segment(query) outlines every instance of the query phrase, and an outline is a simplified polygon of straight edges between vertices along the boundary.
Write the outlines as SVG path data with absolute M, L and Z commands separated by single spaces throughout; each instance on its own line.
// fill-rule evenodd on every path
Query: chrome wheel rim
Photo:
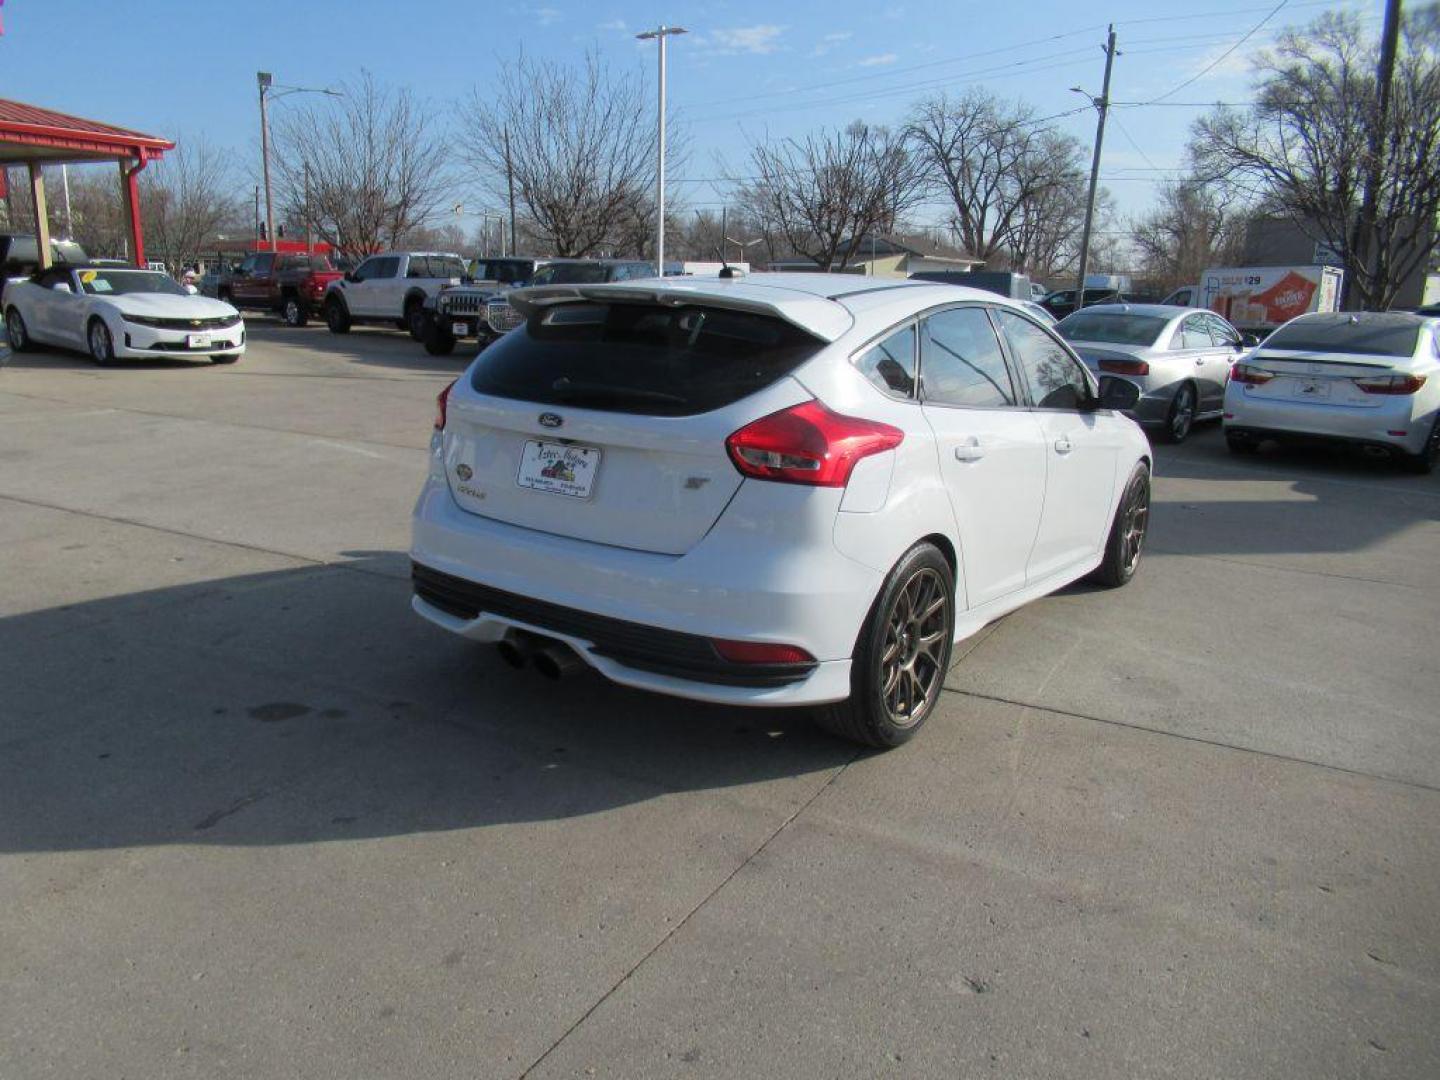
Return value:
M 108 351 L 105 328 L 99 323 L 95 323 L 90 330 L 90 341 L 92 357 L 98 361 L 104 361 L 108 355 Z
M 943 579 L 936 570 L 923 568 L 914 572 L 897 593 L 886 618 L 880 661 L 881 698 L 890 721 L 898 727 L 909 728 L 919 723 L 929 711 L 937 697 L 944 677 L 943 662 L 950 625 L 949 604 Z
M 12 309 L 6 317 L 6 327 L 9 343 L 12 348 L 18 348 L 24 345 L 24 333 L 23 324 L 18 312 Z
M 1142 482 L 1137 483 L 1132 489 L 1124 510 L 1121 523 L 1121 551 L 1123 568 L 1127 574 L 1133 572 L 1140 558 L 1148 526 L 1149 497 L 1148 486 Z
M 1188 432 L 1192 424 L 1195 410 L 1193 390 L 1187 386 L 1182 388 L 1176 397 L 1173 409 L 1171 428 L 1173 435 L 1177 438 L 1183 438 Z
M 299 322 L 299 307 L 297 301 L 289 300 L 285 307 L 285 319 L 287 323 L 294 324 Z

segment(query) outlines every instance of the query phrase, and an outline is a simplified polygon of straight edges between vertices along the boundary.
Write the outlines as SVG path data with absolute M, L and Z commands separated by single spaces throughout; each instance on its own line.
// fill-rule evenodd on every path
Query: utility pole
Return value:
M 257 82 L 259 89 L 259 97 L 262 144 L 262 165 L 265 200 L 265 239 L 274 251 L 275 237 L 270 170 L 267 101 L 267 92 L 272 84 L 272 75 L 268 72 L 257 72 Z
M 1368 285 L 1365 307 L 1379 311 L 1382 270 L 1388 273 L 1387 261 L 1379 241 L 1377 225 L 1379 191 L 1381 187 L 1394 73 L 1401 19 L 1401 0 L 1387 0 L 1377 76 L 1378 90 L 1377 113 L 1370 127 L 1364 192 L 1355 249 L 1349 261 L 1353 266 L 1356 259 L 1363 259 Z
M 664 277 L 665 196 L 666 110 L 666 40 L 667 36 L 688 33 L 684 27 L 667 27 L 662 23 L 658 28 L 635 35 L 640 40 L 658 39 L 658 150 L 656 204 L 657 221 L 656 226 L 656 258 L 657 276 Z
M 516 243 L 516 221 L 514 183 L 508 126 L 504 130 L 504 145 L 507 179 L 509 211 L 509 234 L 510 246 L 509 255 L 514 256 L 517 250 Z M 502 241 L 502 250 L 504 246 Z
M 1075 311 L 1081 311 L 1088 267 L 1089 245 L 1092 232 L 1105 127 L 1110 101 L 1110 91 L 1113 60 L 1117 53 L 1115 32 L 1111 23 L 1105 48 L 1106 58 L 1101 97 L 1091 100 L 1098 111 L 1098 119 L 1080 249 L 1076 292 Z

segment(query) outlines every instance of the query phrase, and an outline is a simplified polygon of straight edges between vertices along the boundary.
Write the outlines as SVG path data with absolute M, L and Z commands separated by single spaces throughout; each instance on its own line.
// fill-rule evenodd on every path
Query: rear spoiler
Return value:
M 544 308 L 558 304 L 582 301 L 655 304 L 661 306 L 698 305 L 752 313 L 780 319 L 827 343 L 835 341 L 853 326 L 853 318 L 848 310 L 838 303 L 812 294 L 772 287 L 758 287 L 742 279 L 716 279 L 712 281 L 690 279 L 684 282 L 668 282 L 662 287 L 648 287 L 641 283 L 539 286 L 517 289 L 505 294 L 509 303 L 528 318 Z

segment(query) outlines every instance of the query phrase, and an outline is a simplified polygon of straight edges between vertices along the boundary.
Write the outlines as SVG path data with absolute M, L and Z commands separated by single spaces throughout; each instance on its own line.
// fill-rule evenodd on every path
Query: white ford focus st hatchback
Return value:
M 821 722 L 841 736 L 888 747 L 908 740 L 937 704 L 953 644 L 1008 611 L 1092 572 L 1116 586 L 1134 575 L 1148 521 L 1150 452 L 1139 427 L 1100 401 L 1092 377 L 1063 342 L 1016 303 L 980 290 L 851 276 L 773 274 L 739 279 L 675 279 L 523 289 L 509 295 L 526 323 L 484 351 L 440 397 L 428 477 L 414 511 L 412 555 L 415 610 L 430 621 L 556 677 L 584 662 L 618 683 L 699 700 L 757 706 L 820 705 Z

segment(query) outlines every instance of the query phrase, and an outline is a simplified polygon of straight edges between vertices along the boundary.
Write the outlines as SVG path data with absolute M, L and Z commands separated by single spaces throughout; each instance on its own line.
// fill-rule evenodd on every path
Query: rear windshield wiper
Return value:
M 660 404 L 689 405 L 689 399 L 677 395 L 643 388 L 621 387 L 598 382 L 576 381 L 563 376 L 552 382 L 552 390 L 557 394 L 569 399 L 595 397 L 611 400 L 641 401 Z

